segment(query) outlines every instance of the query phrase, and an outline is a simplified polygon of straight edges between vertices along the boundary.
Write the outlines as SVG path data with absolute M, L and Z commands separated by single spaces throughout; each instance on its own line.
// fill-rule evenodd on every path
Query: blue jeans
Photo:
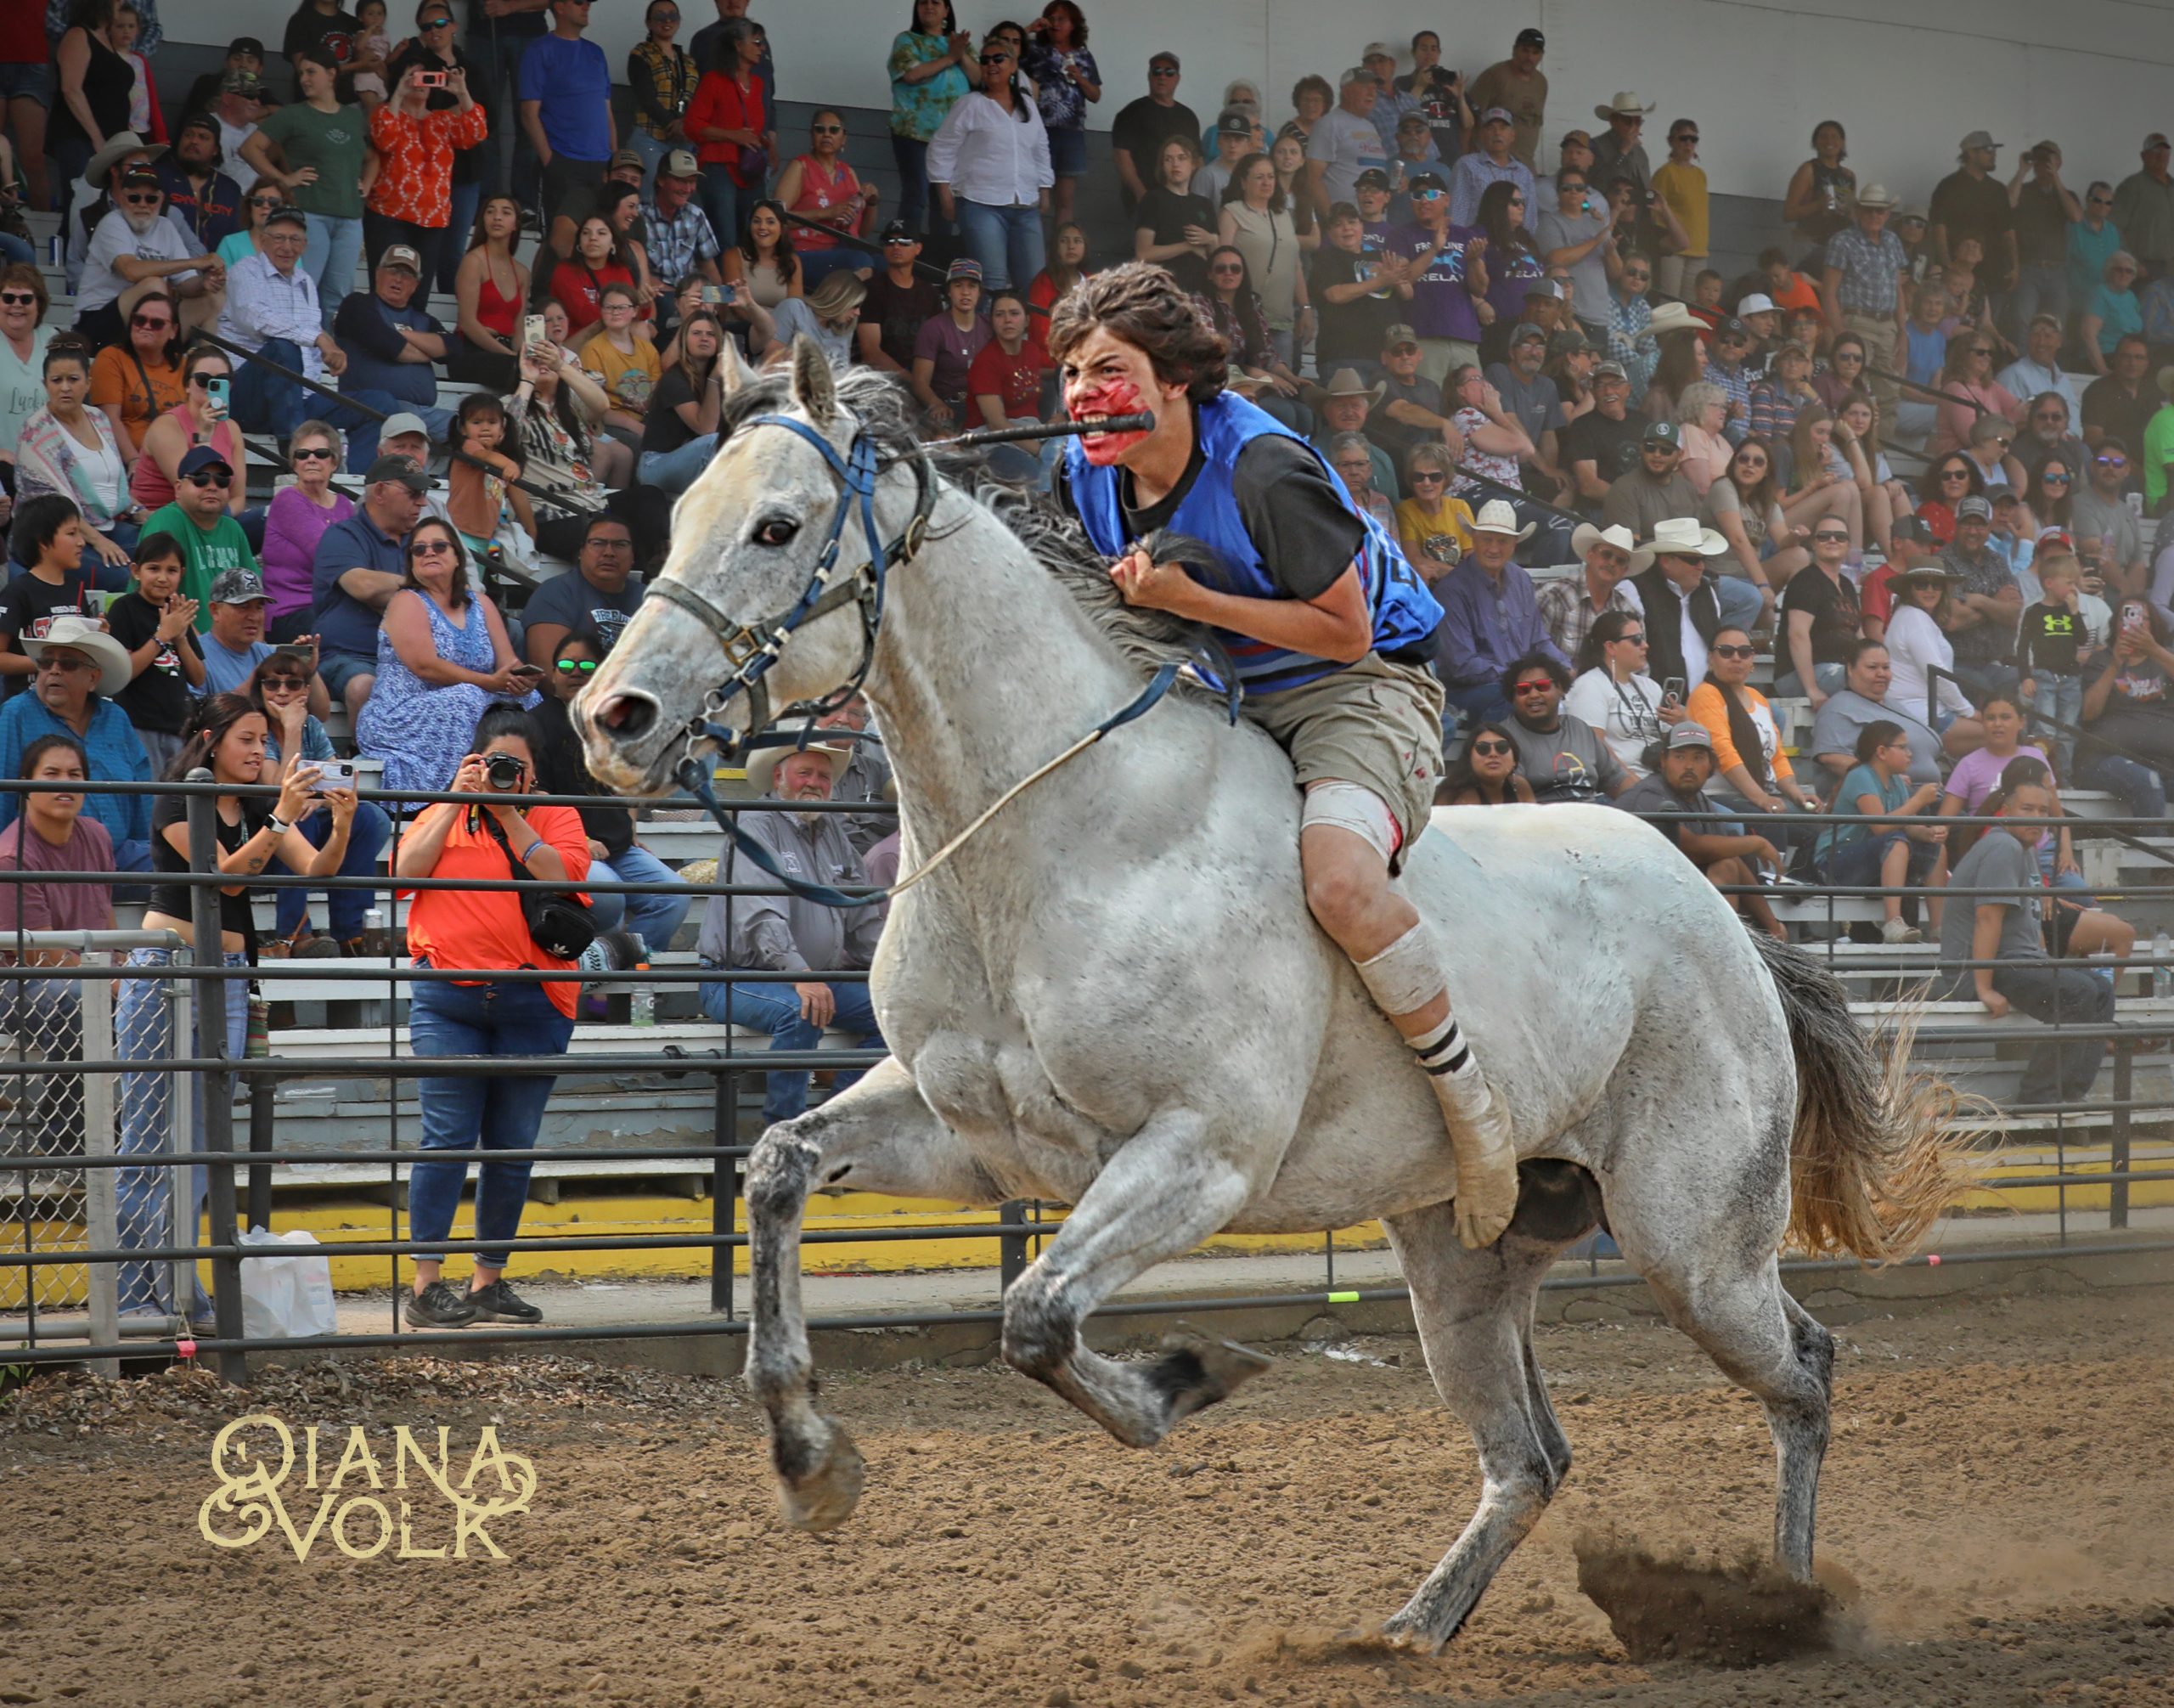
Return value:
M 440 293 L 449 296 L 454 292 L 455 279 L 460 262 L 465 257 L 482 198 L 483 185 L 480 180 L 464 184 L 456 183 L 451 188 L 450 218 L 438 251 L 436 288 Z M 645 200 L 650 194 L 645 187 Z
M 896 216 L 917 233 L 927 233 L 932 211 L 926 166 L 927 143 L 893 133 L 891 142 L 900 185 L 900 198 Z
M 1023 290 L 1044 268 L 1045 251 L 1040 214 L 1035 206 L 999 206 L 973 202 L 960 196 L 956 200 L 960 233 L 965 249 L 983 268 L 984 292 L 1014 287 Z
M 493 191 L 509 191 L 532 211 L 540 206 L 539 163 L 526 132 L 519 124 L 516 108 L 519 70 L 529 37 L 501 36 L 495 38 L 496 54 L 493 54 L 493 37 L 487 30 L 470 35 L 467 50 L 476 66 L 475 97 L 489 109 L 480 184 Z M 510 155 L 505 139 L 512 139 Z
M 326 399 L 317 400 L 324 406 L 319 417 L 346 435 L 348 473 L 358 475 L 364 473 L 376 457 L 383 426 L 380 420 Z M 379 389 L 343 387 L 341 397 L 387 415 L 402 412 L 414 413 L 423 420 L 434 443 L 448 443 L 454 424 L 454 413 L 433 404 L 420 404 L 403 400 Z
M 267 364 L 276 364 L 299 375 L 303 367 L 301 352 L 290 340 L 271 339 L 265 341 L 255 358 L 243 361 L 232 378 L 231 416 L 247 432 L 271 435 L 282 439 L 290 437 L 296 426 L 313 412 L 311 400 L 315 397 L 297 380 Z
M 673 497 L 685 491 L 707 466 L 718 444 L 718 434 L 699 435 L 675 451 L 666 453 L 642 453 L 638 463 L 638 479 L 640 484 L 653 487 Z
M 532 1165 L 532 1153 L 555 1075 L 426 1077 L 417 1080 L 424 1149 L 487 1149 L 520 1153 L 518 1159 L 482 1164 L 476 1197 L 475 1237 L 493 1246 L 475 1256 L 478 1265 L 503 1270 L 510 1260 L 509 1243 L 518 1232 Z M 554 1006 L 539 984 L 416 983 L 410 1006 L 411 1051 L 417 1057 L 460 1056 L 542 1057 L 565 1053 L 574 1023 Z M 470 1164 L 418 1162 L 409 1181 L 409 1233 L 418 1243 L 442 1240 L 449 1235 Z
M 748 984 L 718 980 L 703 983 L 699 990 L 703 1012 L 711 1020 L 769 1033 L 773 1050 L 809 1051 L 819 1046 L 822 1029 L 802 1017 L 798 996 L 791 984 Z M 863 1047 L 881 1046 L 882 1041 L 865 984 L 829 984 L 836 1005 L 832 1025 L 852 1033 Z M 810 1074 L 803 1070 L 767 1074 L 763 1112 L 765 1121 L 773 1124 L 798 1117 L 807 1108 Z M 859 1079 L 861 1069 L 841 1070 L 836 1082 L 840 1090 Z
M 175 1230 L 171 1219 L 172 1169 L 155 1167 L 118 1170 L 115 1185 L 118 1243 L 127 1249 L 194 1244 L 209 1186 L 206 1168 L 200 1164 L 190 1168 L 192 1214 L 187 1229 Z M 126 1154 L 163 1154 L 178 1148 L 203 1148 L 204 1075 L 189 1075 L 193 1111 L 185 1147 L 172 1142 L 175 1079 L 161 1066 L 121 1075 L 116 1150 Z M 195 1054 L 194 1038 L 177 1043 L 172 1035 L 172 981 L 147 977 L 122 979 L 115 1017 L 116 1055 L 120 1059 L 157 1063 Z M 172 1311 L 170 1260 L 126 1261 L 118 1269 L 118 1308 L 123 1312 Z M 225 966 L 240 972 L 224 984 L 227 1054 L 239 1061 L 246 1044 L 248 990 L 246 955 L 231 952 L 222 956 Z M 173 963 L 172 950 L 140 949 L 127 957 L 130 967 L 164 967 Z M 188 1314 L 200 1316 L 210 1304 L 200 1281 L 194 1288 Z M 212 987 L 198 984 L 199 999 Z
M 342 877 L 370 877 L 377 871 L 376 858 L 391 834 L 391 823 L 386 814 L 374 803 L 358 803 L 351 827 L 348 847 L 337 873 Z M 345 942 L 363 933 L 366 912 L 377 900 L 376 891 L 339 887 L 326 891 L 329 934 L 336 940 Z M 302 885 L 278 889 L 275 902 L 275 924 L 280 936 L 290 936 L 306 917 L 308 892 Z M 322 847 L 331 828 L 329 809 L 319 809 L 306 815 L 296 826 L 313 846 Z M 276 858 L 266 867 L 268 873 L 283 874 L 291 870 Z
M 2107 790 L 2120 797 L 2126 809 L 2126 816 L 2140 819 L 2156 819 L 2166 816 L 2166 784 L 2160 772 L 2139 761 L 2120 755 L 2102 755 L 2081 769 L 2079 778 L 2086 786 Z
M 683 891 L 676 894 L 593 893 L 591 905 L 597 930 L 605 932 L 621 925 L 640 936 L 653 959 L 666 949 L 690 909 L 692 893 Z M 636 843 L 608 860 L 593 862 L 588 876 L 599 882 L 675 883 L 677 875 L 651 852 Z
M 363 228 L 361 218 L 338 218 L 313 213 L 306 214 L 307 240 L 301 268 L 318 283 L 323 326 L 329 331 L 341 303 L 357 289 L 357 263 L 363 249 Z

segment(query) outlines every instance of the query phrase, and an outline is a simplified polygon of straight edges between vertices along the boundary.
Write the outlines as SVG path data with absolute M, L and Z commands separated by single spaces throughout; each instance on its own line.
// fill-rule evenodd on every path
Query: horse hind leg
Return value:
M 1499 1569 L 1538 1520 L 1570 1468 L 1570 1448 L 1552 1411 L 1531 1344 L 1531 1322 L 1540 1282 L 1563 1246 L 1577 1236 L 1522 1215 L 1492 1247 L 1467 1250 L 1456 1237 L 1453 1210 L 1445 1204 L 1389 1220 L 1386 1226 L 1409 1285 L 1418 1333 L 1438 1393 L 1473 1435 L 1484 1478 L 1479 1504 L 1457 1542 L 1383 1630 L 1391 1638 L 1430 1653 L 1449 1641 L 1468 1617 Z

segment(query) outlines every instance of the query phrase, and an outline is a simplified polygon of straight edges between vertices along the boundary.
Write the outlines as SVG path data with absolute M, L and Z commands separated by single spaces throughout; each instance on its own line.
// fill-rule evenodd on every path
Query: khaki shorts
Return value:
M 1331 780 L 1354 783 L 1373 792 L 1387 804 L 1402 831 L 1402 842 L 1391 871 L 1400 870 L 1405 856 L 1428 823 L 1441 771 L 1443 688 L 1429 670 L 1371 656 L 1342 671 L 1289 691 L 1243 700 L 1242 708 L 1248 719 L 1270 734 L 1290 754 L 1301 788 Z

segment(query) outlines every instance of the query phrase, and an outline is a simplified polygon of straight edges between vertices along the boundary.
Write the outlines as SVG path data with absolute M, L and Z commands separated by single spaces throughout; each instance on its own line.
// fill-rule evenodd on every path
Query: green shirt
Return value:
M 2149 421 L 2144 436 L 2143 453 L 2146 514 L 2155 516 L 2168 489 L 2167 464 L 2174 461 L 2174 402 L 2160 408 Z
M 165 531 L 181 543 L 187 559 L 180 589 L 181 596 L 197 601 L 196 628 L 199 631 L 208 631 L 210 621 L 209 590 L 213 578 L 226 569 L 241 567 L 255 571 L 259 566 L 242 527 L 231 515 L 223 512 L 209 532 L 200 527 L 177 502 L 156 510 L 143 525 L 143 537 Z
M 329 113 L 321 112 L 306 102 L 298 101 L 269 114 L 259 125 L 259 132 L 280 145 L 288 172 L 314 166 L 317 180 L 288 192 L 291 200 L 304 211 L 326 217 L 360 218 L 363 210 L 359 180 L 368 146 L 368 123 L 359 107 L 346 104 Z

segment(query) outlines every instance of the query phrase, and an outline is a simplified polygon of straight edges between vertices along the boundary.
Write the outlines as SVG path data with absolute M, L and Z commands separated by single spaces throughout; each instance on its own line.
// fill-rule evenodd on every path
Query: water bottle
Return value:
M 367 910 L 364 916 L 363 937 L 365 952 L 372 957 L 383 956 L 387 953 L 387 941 L 383 910 L 375 907 Z
M 635 1028 L 652 1028 L 656 1025 L 655 995 L 653 987 L 645 982 L 631 987 L 629 1000 L 629 1023 Z M 637 951 L 635 970 L 645 972 L 650 970 L 645 944 L 639 933 L 628 933 Z
M 2162 927 L 2155 934 L 2153 940 L 2154 965 L 2150 980 L 2152 995 L 2158 999 L 2174 995 L 2174 967 L 2168 964 L 2171 956 L 2174 956 L 2174 939 L 2171 939 L 2167 930 Z

